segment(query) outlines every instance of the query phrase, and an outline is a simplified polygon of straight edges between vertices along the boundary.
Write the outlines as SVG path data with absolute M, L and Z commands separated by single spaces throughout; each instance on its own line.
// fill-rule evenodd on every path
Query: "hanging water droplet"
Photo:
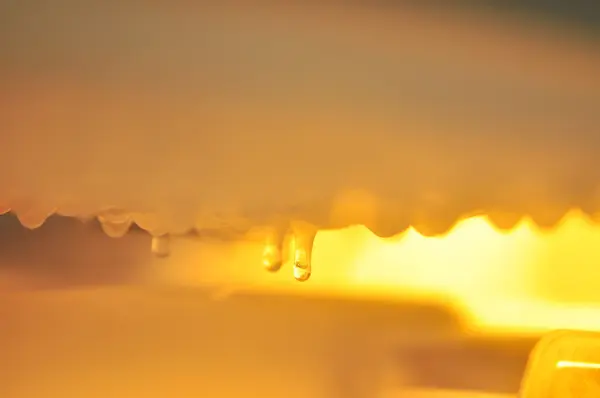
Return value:
M 126 235 L 132 225 L 132 221 L 130 220 L 119 221 L 103 220 L 99 217 L 98 217 L 101 227 L 105 234 L 112 238 L 120 238 Z
M 519 223 L 522 219 L 521 215 L 517 213 L 513 213 L 504 211 L 493 210 L 488 212 L 486 216 L 489 221 L 497 228 L 503 231 L 509 231 L 515 228 Z
M 168 257 L 170 254 L 170 236 L 165 234 L 166 235 L 154 236 L 152 237 L 151 250 L 153 254 L 157 257 Z
M 559 225 L 565 216 L 567 212 L 568 206 L 535 206 L 529 211 L 529 215 L 531 219 L 540 229 L 545 230 L 549 230 Z
M 53 211 L 47 211 L 41 208 L 32 208 L 25 211 L 21 211 L 17 212 L 17 217 L 23 226 L 29 229 L 34 229 L 38 228 L 43 225 L 46 220 Z
M 133 222 L 132 217 L 128 214 L 122 211 L 114 210 L 109 210 L 111 211 L 106 211 L 98 215 L 97 218 L 100 224 L 102 229 L 109 237 L 114 238 L 118 238 L 122 237 L 127 234 Z
M 272 243 L 267 243 L 263 251 L 262 258 L 262 263 L 264 268 L 270 272 L 274 272 L 278 271 L 281 267 L 283 262 L 280 247 L 279 247 Z
M 302 282 L 306 281 L 311 277 L 312 271 L 312 253 L 314 240 L 316 236 L 316 229 L 309 228 L 299 231 L 295 231 L 294 240 L 294 262 L 293 275 L 296 280 Z
M 298 247 L 295 251 L 294 265 L 293 274 L 295 279 L 302 282 L 307 281 L 310 277 L 312 272 L 309 257 L 304 249 L 298 249 Z
M 286 227 L 281 227 L 277 228 L 274 228 L 267 232 L 267 236 L 262 255 L 262 264 L 265 269 L 271 272 L 277 272 L 282 266 L 284 261 L 283 244 L 287 229 Z

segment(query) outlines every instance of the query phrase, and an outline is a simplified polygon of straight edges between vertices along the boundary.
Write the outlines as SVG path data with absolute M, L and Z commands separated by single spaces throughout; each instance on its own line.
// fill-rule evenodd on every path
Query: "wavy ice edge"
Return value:
M 518 213 L 513 211 L 473 209 L 469 212 L 456 214 L 447 212 L 420 210 L 413 212 L 414 218 L 397 218 L 398 211 L 391 209 L 377 209 L 373 205 L 366 211 L 364 202 L 358 202 L 353 210 L 335 205 L 329 213 L 326 223 L 310 222 L 315 220 L 314 213 L 293 211 L 279 213 L 268 222 L 266 217 L 257 217 L 245 216 L 241 213 L 229 214 L 215 211 L 211 220 L 198 218 L 196 214 L 180 214 L 176 221 L 166 213 L 141 213 L 111 208 L 89 213 L 77 213 L 71 208 L 54 208 L 50 211 L 40 206 L 35 206 L 12 210 L 10 205 L 1 205 L 0 215 L 12 212 L 25 228 L 34 229 L 41 227 L 49 217 L 56 215 L 77 218 L 84 222 L 96 219 L 106 234 L 114 238 L 119 238 L 126 234 L 134 225 L 154 236 L 196 234 L 200 237 L 228 240 L 237 240 L 250 238 L 270 229 L 286 225 L 293 229 L 297 224 L 321 230 L 330 229 L 342 229 L 354 226 L 364 226 L 377 236 L 383 238 L 389 238 L 400 235 L 411 229 L 426 237 L 443 236 L 450 232 L 462 221 L 472 217 L 485 216 L 491 225 L 502 231 L 512 231 L 527 219 L 543 231 L 557 228 L 569 213 L 582 213 L 590 222 L 600 225 L 599 215 L 597 211 L 586 212 L 576 207 L 552 207 L 547 204 L 540 204 L 538 213 Z
M 412 226 L 425 235 L 445 234 L 459 219 L 475 214 L 487 214 L 495 225 L 508 230 L 526 215 L 543 228 L 556 225 L 569 209 L 580 208 L 594 218 L 600 209 L 598 153 L 600 149 L 600 47 L 598 41 L 544 28 L 493 20 L 492 16 L 450 13 L 440 16 L 427 10 L 404 7 L 383 11 L 328 7 L 287 9 L 282 7 L 233 8 L 199 5 L 191 11 L 157 7 L 71 5 L 46 9 L 40 1 L 38 14 L 16 6 L 1 13 L 12 22 L 3 25 L 3 64 L 0 68 L 0 121 L 3 155 L 0 159 L 0 203 L 14 211 L 25 226 L 36 227 L 52 212 L 79 217 L 109 217 L 113 225 L 133 222 L 158 235 L 194 229 L 234 235 L 251 228 L 302 221 L 324 229 L 363 224 L 380 236 L 392 236 Z

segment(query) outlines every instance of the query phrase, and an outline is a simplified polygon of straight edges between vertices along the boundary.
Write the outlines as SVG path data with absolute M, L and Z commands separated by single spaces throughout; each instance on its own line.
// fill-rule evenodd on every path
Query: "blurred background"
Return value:
M 484 214 L 462 219 L 448 233 L 427 237 L 412 227 L 386 240 L 362 226 L 320 231 L 315 242 L 313 277 L 305 284 L 294 282 L 289 265 L 276 274 L 265 272 L 260 263 L 262 246 L 258 242 L 222 240 L 194 234 L 173 237 L 169 258 L 155 258 L 150 251 L 150 235 L 137 227 L 118 240 L 104 235 L 97 222 L 54 216 L 34 231 L 23 227 L 13 213 L 0 216 L 0 396 L 10 398 L 258 396 L 277 397 L 515 396 L 532 346 L 544 332 L 559 328 L 598 329 L 600 236 L 595 209 L 565 208 L 559 220 L 546 229 L 531 215 L 570 196 L 594 196 L 578 183 L 596 179 L 600 75 L 600 5 L 592 1 L 424 1 L 262 5 L 239 3 L 128 3 L 12 1 L 0 0 L 0 210 L 29 211 L 24 204 L 44 210 L 59 199 L 87 212 L 107 203 L 186 210 L 197 201 L 216 214 L 220 204 L 259 203 L 273 214 L 291 203 L 327 196 L 335 188 L 365 182 L 378 196 L 381 186 L 421 187 L 421 180 L 435 187 L 439 170 L 457 168 L 448 178 L 475 196 L 507 181 L 561 180 L 555 195 L 507 190 L 511 205 L 526 201 L 532 214 L 517 218 L 511 230 L 497 228 Z M 281 110 L 318 108 L 329 131 L 353 121 L 327 117 L 341 106 L 378 108 L 371 116 L 387 119 L 395 93 L 373 76 L 390 74 L 413 58 L 406 68 L 421 79 L 404 87 L 412 94 L 393 105 L 405 110 L 398 118 L 411 126 L 427 121 L 418 157 L 432 167 L 403 167 L 402 174 L 382 173 L 371 160 L 389 155 L 394 164 L 411 155 L 410 136 L 396 142 L 395 122 L 378 131 L 365 119 L 346 135 L 345 144 L 359 148 L 349 154 L 335 152 L 340 136 L 288 128 L 303 156 L 304 141 L 331 143 L 308 167 L 288 167 L 289 143 L 285 139 L 279 147 L 253 146 L 252 140 L 211 139 L 173 128 L 166 120 L 205 126 L 196 119 L 200 103 L 216 113 L 239 107 L 240 120 L 228 114 L 237 137 L 273 138 L 253 124 L 258 115 L 271 115 L 275 128 L 289 121 Z M 239 102 L 238 90 L 249 97 L 266 80 L 273 87 L 256 95 L 271 107 L 264 114 Z M 478 134 L 483 125 L 489 133 L 463 152 L 446 138 L 452 134 Z M 473 158 L 485 165 L 507 163 L 501 178 L 478 178 L 472 167 Z M 354 69 L 346 76 L 340 66 L 373 55 L 378 69 Z M 268 69 L 273 54 L 285 68 Z M 273 32 L 287 32 L 283 44 L 272 38 Z M 192 109 L 185 120 L 175 118 L 181 108 Z M 465 194 L 458 208 L 469 208 L 471 196 Z M 192 56 L 196 44 L 209 53 Z M 196 41 L 195 28 L 203 31 L 203 43 Z M 309 47 L 326 36 L 324 48 Z M 531 98 L 548 100 L 533 108 Z M 396 47 L 407 51 L 396 60 Z M 263 166 L 272 172 L 266 179 Z

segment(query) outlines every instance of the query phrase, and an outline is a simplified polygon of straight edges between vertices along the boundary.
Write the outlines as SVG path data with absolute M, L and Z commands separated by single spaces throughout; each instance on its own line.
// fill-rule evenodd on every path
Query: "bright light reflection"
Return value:
M 282 291 L 291 294 L 333 294 L 374 297 L 389 299 L 449 300 L 466 311 L 478 328 L 536 333 L 556 328 L 600 329 L 600 291 L 597 278 L 600 256 L 600 228 L 579 212 L 569 213 L 560 226 L 551 231 L 541 231 L 532 222 L 525 220 L 510 232 L 502 232 L 491 226 L 485 217 L 476 217 L 462 221 L 445 237 L 425 238 L 412 229 L 393 239 L 380 239 L 362 226 L 333 231 L 322 231 L 318 234 L 313 255 L 313 276 L 309 282 L 300 284 L 293 280 L 290 263 L 275 274 L 266 272 L 260 262 L 263 247 L 259 245 L 238 245 L 231 249 L 202 246 L 191 242 L 174 249 L 169 264 L 160 267 L 170 274 L 162 276 L 178 283 L 202 283 L 223 286 L 228 294 L 239 290 Z
M 441 295 L 453 297 L 470 311 L 479 327 L 483 327 L 537 331 L 559 328 L 599 329 L 600 323 L 597 313 L 600 307 L 600 292 L 596 277 L 600 259 L 600 227 L 592 223 L 581 213 L 571 212 L 559 227 L 551 231 L 542 231 L 527 219 L 510 232 L 501 232 L 492 227 L 484 217 L 471 218 L 460 223 L 446 237 L 426 238 L 411 230 L 394 241 L 385 241 L 372 235 L 366 240 L 350 272 L 353 278 L 351 283 L 381 294 L 395 294 L 401 291 L 418 294 Z M 333 247 L 323 242 L 323 250 L 332 251 Z
M 592 369 L 596 370 L 600 369 L 600 364 L 596 363 L 583 362 L 569 361 L 559 361 L 556 365 L 557 368 L 573 368 L 588 369 Z

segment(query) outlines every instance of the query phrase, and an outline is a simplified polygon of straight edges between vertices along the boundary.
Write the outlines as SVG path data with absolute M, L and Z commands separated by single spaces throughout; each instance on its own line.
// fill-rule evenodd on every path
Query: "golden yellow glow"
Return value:
M 284 264 L 279 274 L 267 273 L 260 264 L 263 247 L 259 244 L 240 244 L 228 249 L 223 246 L 207 245 L 199 246 L 197 242 L 182 244 L 174 249 L 168 265 L 161 267 L 166 274 L 161 276 L 179 283 L 226 285 L 228 293 L 238 290 L 283 291 L 289 294 L 335 294 L 393 300 L 426 300 L 450 302 L 470 317 L 476 328 L 537 333 L 544 330 L 562 328 L 600 329 L 600 267 L 600 228 L 580 212 L 572 211 L 558 227 L 548 231 L 539 229 L 526 218 L 510 232 L 497 231 L 483 216 L 462 220 L 444 237 L 424 237 L 412 229 L 392 239 L 380 239 L 364 227 L 320 231 L 317 236 L 313 256 L 313 277 L 305 284 L 296 283 L 292 277 L 290 264 Z
M 482 216 L 461 221 L 447 236 L 434 238 L 423 237 L 412 229 L 396 239 L 385 241 L 363 231 L 343 231 L 348 236 L 355 234 L 364 235 L 363 244 L 351 268 L 346 271 L 351 275 L 350 284 L 380 295 L 417 294 L 421 297 L 429 295 L 452 298 L 470 313 L 479 327 L 487 327 L 538 331 L 542 329 L 565 327 L 588 329 L 600 327 L 600 319 L 597 315 L 600 304 L 599 278 L 600 272 L 600 237 L 600 228 L 578 212 L 572 212 L 565 217 L 564 222 L 552 231 L 542 231 L 526 218 L 511 232 L 503 232 L 496 229 Z M 342 251 L 343 247 L 332 238 L 322 238 L 322 250 L 329 252 Z M 328 260 L 325 265 L 336 263 Z

